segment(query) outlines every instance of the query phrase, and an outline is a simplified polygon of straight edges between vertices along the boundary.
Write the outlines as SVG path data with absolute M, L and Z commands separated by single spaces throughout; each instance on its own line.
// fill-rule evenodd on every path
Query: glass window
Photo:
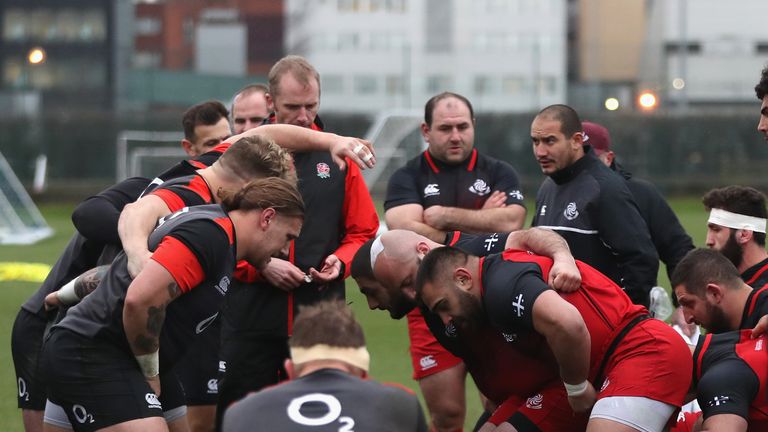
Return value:
M 5 13 L 3 23 L 3 36 L 4 40 L 22 40 L 26 39 L 28 30 L 27 17 L 24 11 L 16 9 L 8 9 Z
M 491 77 L 484 75 L 479 75 L 474 78 L 474 93 L 478 95 L 484 95 L 493 93 L 492 85 L 492 81 Z
M 360 94 L 371 94 L 377 92 L 377 80 L 375 76 L 367 75 L 362 75 L 354 77 L 354 89 L 355 93 Z
M 332 94 L 339 94 L 344 92 L 344 83 L 343 76 L 339 75 L 329 74 L 321 75 L 321 87 L 323 93 Z
M 524 78 L 517 76 L 507 76 L 502 79 L 502 91 L 506 94 L 514 95 L 521 93 L 524 87 Z
M 427 76 L 425 89 L 428 94 L 435 94 L 450 90 L 452 86 L 452 77 L 445 75 L 431 75 Z
M 136 20 L 135 28 L 138 35 L 154 35 L 159 33 L 161 28 L 161 24 L 160 20 L 154 17 L 141 17 Z
M 159 68 L 162 63 L 162 55 L 156 52 L 142 51 L 138 51 L 134 53 L 133 63 L 134 67 L 139 69 L 146 68 Z
M 385 81 L 386 79 L 385 90 L 387 95 L 396 95 L 405 93 L 404 84 L 402 76 L 398 75 L 387 75 Z

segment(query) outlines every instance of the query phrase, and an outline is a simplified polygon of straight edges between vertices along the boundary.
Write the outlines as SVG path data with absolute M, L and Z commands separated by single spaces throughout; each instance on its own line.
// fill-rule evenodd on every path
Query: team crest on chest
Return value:
M 322 162 L 317 164 L 316 169 L 317 167 L 317 176 L 324 179 L 330 177 L 330 168 L 328 164 Z
M 483 179 L 477 179 L 472 186 L 469 187 L 469 191 L 478 195 L 478 196 L 482 196 L 486 195 L 490 193 L 491 189 Z
M 576 204 L 575 202 L 570 202 L 572 203 L 569 203 L 564 211 L 564 217 L 568 220 L 572 220 L 576 219 L 579 215 Z
M 439 185 L 435 183 L 432 183 L 427 185 L 424 189 L 424 197 L 426 198 L 432 196 L 440 195 L 440 192 Z

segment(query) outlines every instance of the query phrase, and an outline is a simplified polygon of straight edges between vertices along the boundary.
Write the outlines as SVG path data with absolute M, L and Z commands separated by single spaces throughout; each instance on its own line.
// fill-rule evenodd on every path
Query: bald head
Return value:
M 392 230 L 383 234 L 375 240 L 369 240 L 359 249 L 352 262 L 351 271 L 352 276 L 357 282 L 361 291 L 367 297 L 370 309 L 387 309 L 393 318 L 400 318 L 416 306 L 414 282 L 421 258 L 430 250 L 441 245 L 423 236 L 407 230 Z

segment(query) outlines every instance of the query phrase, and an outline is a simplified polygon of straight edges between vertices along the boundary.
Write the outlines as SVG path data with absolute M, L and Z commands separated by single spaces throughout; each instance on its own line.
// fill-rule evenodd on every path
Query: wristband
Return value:
M 56 295 L 60 303 L 66 306 L 69 306 L 77 303 L 81 300 L 75 292 L 75 284 L 78 278 L 74 278 L 58 290 Z
M 586 391 L 588 387 L 588 381 L 586 380 L 579 384 L 575 385 L 569 384 L 565 382 L 563 383 L 566 389 L 568 397 L 577 397 L 583 395 Z
M 151 378 L 156 377 L 159 373 L 159 350 L 152 353 L 143 355 L 139 355 L 135 356 L 135 357 L 142 372 L 146 378 Z

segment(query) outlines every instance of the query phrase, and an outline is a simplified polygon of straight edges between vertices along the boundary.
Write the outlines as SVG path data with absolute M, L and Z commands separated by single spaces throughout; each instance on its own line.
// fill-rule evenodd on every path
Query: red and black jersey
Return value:
M 501 254 L 482 258 L 480 262 L 481 291 L 485 310 L 490 324 L 505 334 L 513 335 L 517 338 L 538 336 L 546 346 L 546 342 L 533 328 L 533 306 L 538 296 L 549 288 L 546 283 L 553 261 L 548 258 L 517 250 L 508 250 Z M 647 311 L 644 307 L 633 304 L 625 292 L 607 277 L 585 263 L 576 261 L 582 277 L 582 288 L 570 293 L 559 293 L 563 299 L 569 302 L 579 310 L 590 334 L 591 344 L 590 379 L 594 380 L 599 373 L 602 361 L 614 341 L 629 324 L 639 317 L 647 315 Z M 536 361 L 535 357 L 531 356 L 532 361 Z
M 436 205 L 473 209 L 480 209 L 493 191 L 504 191 L 507 195 L 507 205 L 516 204 L 524 206 L 523 197 L 519 183 L 519 178 L 513 167 L 507 163 L 478 153 L 477 149 L 473 149 L 469 157 L 458 165 L 449 165 L 433 158 L 428 151 L 411 160 L 403 167 L 399 169 L 390 177 L 384 206 L 385 210 L 407 204 L 419 204 L 426 208 Z
M 768 284 L 768 258 L 743 271 L 741 277 L 744 282 L 756 289 L 759 289 Z
M 694 380 L 697 385 L 697 397 L 705 419 L 715 415 L 724 414 L 737 415 L 747 420 L 749 430 L 760 431 L 768 430 L 768 339 L 764 336 L 752 340 L 750 329 L 719 334 L 709 334 L 701 338 L 694 353 Z
M 234 226 L 226 213 L 219 205 L 207 205 L 184 209 L 165 218 L 150 236 L 149 245 L 153 252 L 152 259 L 164 267 L 174 278 L 182 294 L 168 305 L 160 339 L 160 351 L 161 369 L 166 370 L 176 362 L 195 335 L 204 331 L 217 316 L 220 304 L 228 288 L 236 256 L 236 248 Z M 96 290 L 71 309 L 58 326 L 82 335 L 117 344 L 129 355 L 131 351 L 126 339 L 122 319 L 125 297 L 132 280 L 127 271 L 127 258 L 122 252 L 114 261 L 104 279 Z
M 754 289 L 748 296 L 741 319 L 740 329 L 750 329 L 754 328 L 762 317 L 768 314 L 768 286 L 762 286 L 764 287 Z
M 376 234 L 379 224 L 377 214 L 360 169 L 348 160 L 345 170 L 340 170 L 328 152 L 301 152 L 293 155 L 298 180 L 298 187 L 305 204 L 304 225 L 298 238 L 290 244 L 289 260 L 307 274 L 312 267 L 320 270 L 326 257 L 334 253 L 341 261 L 343 273 L 340 278 L 325 286 L 314 283 L 307 283 L 288 293 L 265 282 L 256 269 L 247 264 L 239 264 L 233 285 L 223 307 L 223 320 L 224 332 L 234 337 L 269 336 L 290 336 L 293 319 L 301 305 L 311 304 L 324 299 L 344 297 L 344 279 L 348 276 L 352 259 L 360 246 Z M 312 129 L 320 130 L 321 123 L 316 123 Z
M 172 213 L 185 207 L 189 207 L 210 204 L 215 201 L 213 194 L 204 178 L 197 174 L 178 178 L 165 182 L 150 194 L 161 198 Z
M 192 159 L 182 161 L 157 176 L 144 191 L 142 195 L 148 194 L 160 185 L 169 180 L 192 175 L 198 170 L 206 168 L 214 164 L 219 158 L 232 144 L 228 142 L 222 142 L 207 152 Z

